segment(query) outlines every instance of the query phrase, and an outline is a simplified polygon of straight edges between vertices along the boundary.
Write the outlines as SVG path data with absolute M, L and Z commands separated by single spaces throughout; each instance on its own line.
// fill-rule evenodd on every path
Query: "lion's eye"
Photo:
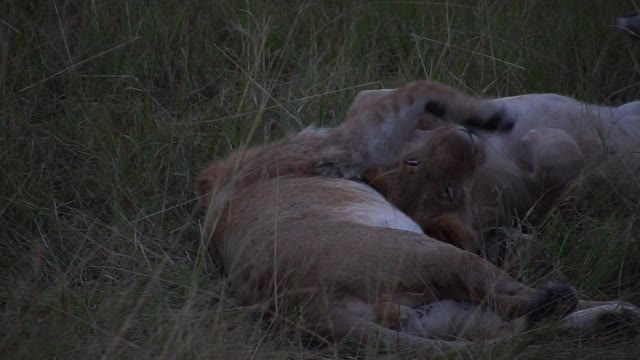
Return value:
M 420 163 L 420 161 L 415 159 L 409 159 L 405 161 L 405 163 L 406 165 L 414 167 L 419 165 Z

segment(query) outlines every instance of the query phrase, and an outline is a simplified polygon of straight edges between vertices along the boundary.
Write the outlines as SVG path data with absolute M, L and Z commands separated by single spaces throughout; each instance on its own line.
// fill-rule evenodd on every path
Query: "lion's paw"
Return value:
M 640 335 L 640 309 L 633 305 L 621 302 L 600 305 L 571 313 L 563 319 L 562 327 L 571 330 L 579 332 L 581 336 L 606 336 L 613 335 L 627 337 L 635 337 Z

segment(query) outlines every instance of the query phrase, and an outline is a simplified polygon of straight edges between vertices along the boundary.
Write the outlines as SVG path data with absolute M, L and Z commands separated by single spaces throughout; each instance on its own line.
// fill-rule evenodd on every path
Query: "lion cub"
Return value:
M 458 128 L 459 136 L 446 136 L 446 132 L 451 130 L 447 127 L 426 131 L 417 131 L 420 141 L 426 141 L 427 145 L 406 151 L 402 156 L 397 166 L 387 169 L 378 168 L 365 171 L 365 178 L 368 183 L 386 197 L 388 201 L 414 220 L 427 235 L 473 253 L 481 254 L 483 249 L 480 237 L 472 227 L 473 217 L 470 190 L 475 172 L 485 161 L 484 147 L 476 140 L 476 136 L 465 128 Z
M 487 149 L 485 139 L 462 127 L 467 134 L 466 141 L 444 137 L 431 141 L 450 142 L 447 152 L 434 152 L 427 148 L 406 152 L 397 166 L 386 169 L 370 169 L 365 172 L 365 178 L 370 185 L 386 196 L 392 204 L 415 220 L 426 234 L 465 250 L 487 256 L 492 260 L 498 258 L 498 244 L 485 243 L 477 226 L 483 223 L 477 206 L 490 206 L 494 215 L 499 206 L 498 199 L 491 189 L 480 190 L 495 183 L 486 183 L 487 171 L 511 173 L 509 187 L 525 188 L 511 204 L 517 210 L 526 211 L 534 201 L 541 210 L 549 209 L 570 183 L 579 177 L 583 166 L 583 155 L 575 141 L 563 130 L 552 128 L 538 128 L 528 131 L 515 148 L 513 166 L 519 169 L 511 171 L 500 162 L 496 163 L 495 148 Z M 432 119 L 420 123 L 422 128 L 437 129 L 439 125 Z M 487 165 L 487 150 L 491 156 Z M 436 133 L 438 129 L 424 133 Z

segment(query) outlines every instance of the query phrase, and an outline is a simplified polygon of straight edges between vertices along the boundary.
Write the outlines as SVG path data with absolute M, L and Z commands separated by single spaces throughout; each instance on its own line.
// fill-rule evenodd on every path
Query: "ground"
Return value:
M 194 175 L 209 161 L 246 142 L 259 143 L 308 124 L 329 125 L 340 122 L 357 91 L 398 85 L 414 79 L 435 79 L 478 95 L 504 96 L 535 92 L 556 92 L 610 105 L 640 97 L 640 42 L 632 42 L 613 28 L 615 18 L 637 8 L 633 1 L 583 0 L 543 1 L 472 0 L 438 1 L 252 1 L 230 0 L 194 1 L 8 1 L 0 6 L 0 351 L 7 359 L 76 358 L 374 359 L 388 356 L 324 346 L 298 327 L 299 319 L 290 318 L 267 322 L 250 309 L 239 307 L 216 266 L 199 245 L 201 214 L 195 212 Z M 640 306 L 640 243 L 636 235 L 640 210 L 623 199 L 606 196 L 590 209 L 557 211 L 535 229 L 539 242 L 523 248 L 514 274 L 533 286 L 552 276 L 571 280 L 583 295 L 595 299 L 623 299 Z M 475 350 L 466 357 L 498 358 L 635 357 L 640 347 L 638 340 L 583 342 L 536 334 L 524 335 L 500 348 Z

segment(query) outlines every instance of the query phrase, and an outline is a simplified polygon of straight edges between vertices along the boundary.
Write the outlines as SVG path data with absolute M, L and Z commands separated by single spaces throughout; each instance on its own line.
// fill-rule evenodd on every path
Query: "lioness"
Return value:
M 416 132 L 415 128 L 425 112 L 443 116 L 455 123 L 506 131 L 512 126 L 499 104 L 461 95 L 433 82 L 416 82 L 403 87 L 367 106 L 352 107 L 345 122 L 336 128 L 324 129 L 309 128 L 273 143 L 233 153 L 229 158 L 210 164 L 197 178 L 197 191 L 207 208 L 205 228 L 211 251 L 220 259 L 240 301 L 249 304 L 261 304 L 278 316 L 301 315 L 305 328 L 329 339 L 362 342 L 381 342 L 389 348 L 436 351 L 467 345 L 468 341 L 451 339 L 473 339 L 476 334 L 497 335 L 511 334 L 554 313 L 565 314 L 577 309 L 565 321 L 565 326 L 582 330 L 596 329 L 606 314 L 637 314 L 638 310 L 629 304 L 580 302 L 572 287 L 563 283 L 548 283 L 537 291 L 516 281 L 479 256 L 426 236 L 414 221 L 395 207 L 370 186 L 357 180 L 367 169 L 388 167 L 411 154 L 450 154 L 452 158 L 420 157 L 425 167 L 436 167 L 457 161 L 468 166 L 460 176 L 466 177 L 477 165 L 478 145 L 465 129 L 453 127 L 426 132 Z M 461 191 L 456 180 L 439 191 Z
M 496 99 L 485 99 L 489 103 L 500 107 L 515 121 L 513 131 L 499 133 L 478 129 L 474 130 L 474 135 L 486 150 L 486 160 L 476 173 L 470 192 L 474 211 L 473 226 L 480 230 L 503 224 L 497 215 L 501 213 L 527 215 L 534 210 L 544 213 L 565 189 L 579 179 L 584 189 L 594 189 L 592 185 L 601 182 L 609 183 L 619 194 L 629 195 L 636 194 L 640 187 L 640 155 L 637 150 L 640 131 L 640 101 L 631 102 L 617 107 L 609 107 L 583 103 L 571 98 L 555 94 L 530 94 Z M 392 95 L 397 90 L 389 89 L 363 91 L 356 97 L 355 106 L 369 106 L 381 97 Z M 420 197 L 429 197 L 429 190 L 425 189 L 421 196 L 415 188 L 412 193 L 414 201 L 421 201 Z M 431 120 L 425 127 L 434 126 Z M 405 206 L 399 204 L 400 210 L 405 210 Z

